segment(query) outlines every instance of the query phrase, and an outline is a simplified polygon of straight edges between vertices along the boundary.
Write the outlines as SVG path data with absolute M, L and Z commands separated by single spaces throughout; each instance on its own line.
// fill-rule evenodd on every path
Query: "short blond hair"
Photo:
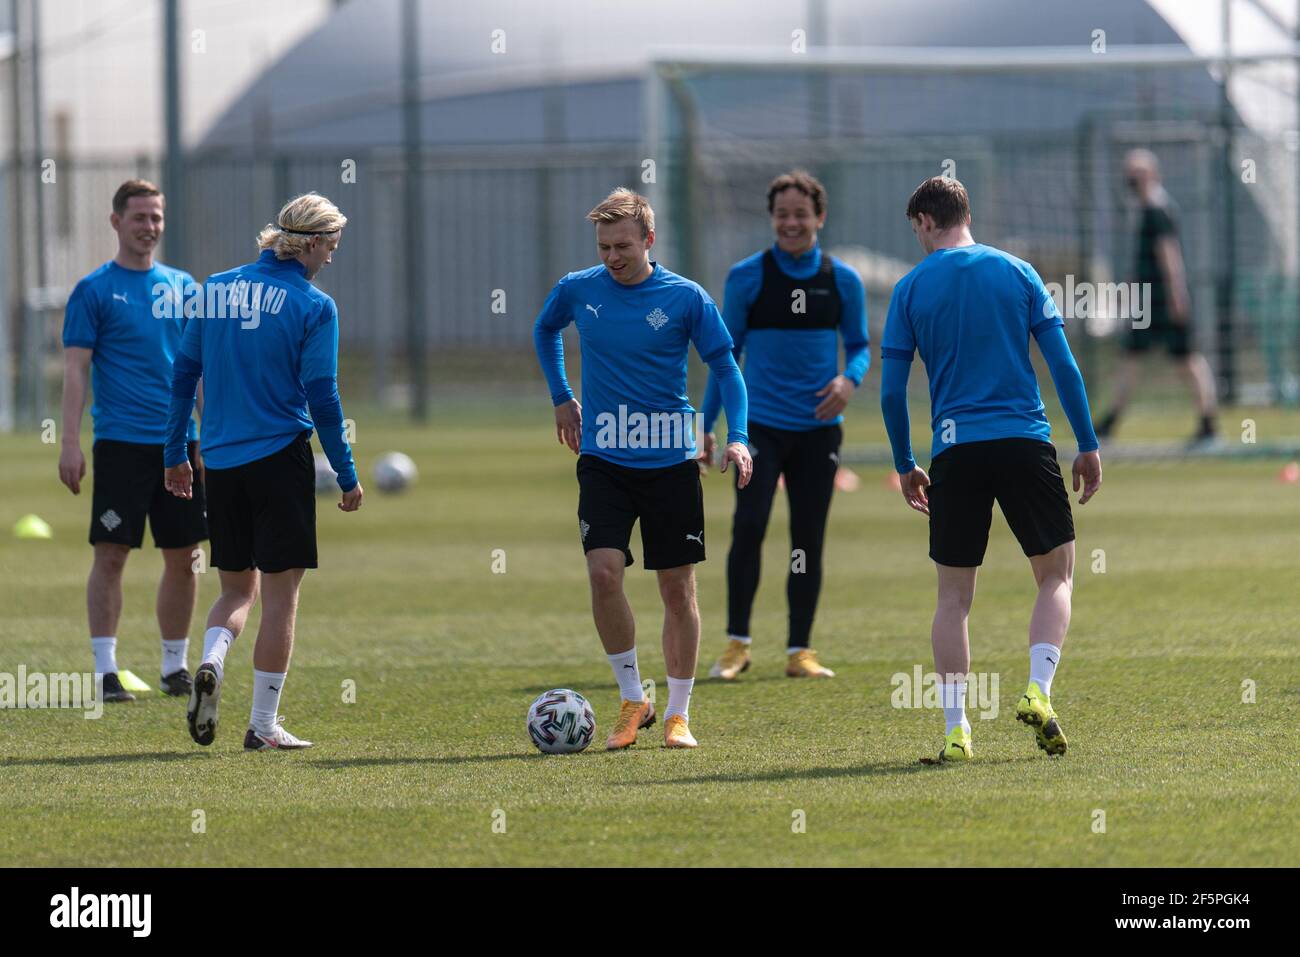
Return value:
M 643 240 L 655 227 L 655 219 L 653 210 L 646 198 L 625 187 L 619 187 L 612 192 L 586 215 L 586 219 L 594 223 L 611 223 L 630 218 L 640 225 Z
M 348 218 L 327 198 L 313 191 L 293 198 L 282 207 L 275 223 L 268 223 L 260 232 L 257 238 L 258 250 L 272 249 L 280 259 L 292 258 L 304 252 L 310 240 L 317 236 L 334 236 L 341 232 Z

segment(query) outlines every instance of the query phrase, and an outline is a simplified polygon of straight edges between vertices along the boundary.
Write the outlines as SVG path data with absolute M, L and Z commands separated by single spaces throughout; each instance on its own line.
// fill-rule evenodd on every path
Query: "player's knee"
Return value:
M 1047 588 L 1056 589 L 1062 586 L 1072 591 L 1073 583 L 1074 553 L 1073 543 L 1069 542 L 1040 557 L 1033 558 L 1033 568 L 1036 581 L 1040 589 Z
M 790 569 L 792 575 L 805 575 L 820 576 L 822 564 L 822 548 L 819 542 L 811 544 L 801 542 L 792 544 L 790 559 Z
M 962 589 L 944 589 L 939 592 L 937 602 L 939 612 L 949 617 L 956 616 L 963 618 L 968 617 L 973 604 L 973 592 Z
M 259 588 L 258 577 L 254 574 L 245 579 L 222 582 L 222 598 L 227 602 L 243 606 L 252 606 L 257 600 L 259 596 Z
M 590 586 L 594 595 L 603 596 L 620 593 L 622 589 L 623 569 L 609 562 L 591 562 L 588 569 Z
M 748 543 L 755 545 L 761 544 L 765 536 L 767 521 L 761 517 L 736 515 L 733 524 L 733 540 Z
M 677 612 L 684 612 L 694 608 L 696 596 L 694 580 L 693 576 L 666 576 L 661 578 L 659 585 L 661 597 L 666 607 L 670 610 Z
M 1073 585 L 1073 578 L 1072 569 L 1064 568 L 1054 568 L 1046 571 L 1038 577 L 1038 585 L 1041 590 L 1054 591 L 1063 588 L 1072 593 Z
M 94 570 L 98 575 L 117 578 L 121 576 L 128 558 L 130 550 L 128 546 L 100 543 L 95 545 L 94 554 Z
M 171 577 L 196 577 L 195 563 L 198 545 L 192 549 L 188 548 L 180 549 L 167 549 L 163 550 L 165 572 Z
M 228 604 L 238 607 L 251 608 L 257 599 L 257 594 L 256 589 L 249 589 L 237 588 L 223 590 L 222 597 Z

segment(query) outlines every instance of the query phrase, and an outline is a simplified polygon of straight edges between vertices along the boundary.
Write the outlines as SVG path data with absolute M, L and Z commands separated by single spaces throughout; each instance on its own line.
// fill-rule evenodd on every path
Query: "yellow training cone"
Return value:
M 22 539 L 51 539 L 53 535 L 51 527 L 36 514 L 28 514 L 19 519 L 15 525 L 13 531 L 16 537 Z
M 125 690 L 135 693 L 146 693 L 152 691 L 151 687 L 132 672 L 124 669 L 119 669 L 118 673 L 120 682 Z

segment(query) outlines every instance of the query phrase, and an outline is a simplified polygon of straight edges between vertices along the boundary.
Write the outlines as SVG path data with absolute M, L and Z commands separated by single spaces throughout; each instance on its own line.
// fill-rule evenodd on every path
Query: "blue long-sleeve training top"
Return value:
M 279 260 L 272 250 L 264 250 L 256 261 L 210 277 L 204 284 L 204 297 L 195 316 L 187 323 L 174 368 L 164 461 L 167 468 L 185 461 L 184 424 L 193 407 L 198 376 L 203 375 L 205 399 L 201 434 L 205 464 L 214 469 L 231 468 L 266 457 L 286 447 L 296 436 L 315 427 L 343 492 L 358 485 L 353 460 L 344 431 L 342 410 L 337 390 L 338 312 L 333 299 L 306 280 L 305 267 L 295 259 Z
M 895 285 L 883 334 L 881 404 L 897 470 L 904 473 L 915 467 L 910 440 L 906 390 L 913 354 L 919 352 L 928 374 L 931 400 L 932 458 L 959 443 L 1018 437 L 1050 441 L 1050 429 L 1029 354 L 1030 336 L 1038 341 L 1081 452 L 1098 449 L 1084 383 L 1065 336 L 1060 312 L 1035 270 L 1027 263 L 996 248 L 978 244 L 935 250 Z
M 534 324 L 534 340 L 539 360 L 555 406 L 575 398 L 565 375 L 562 330 L 573 322 L 579 331 L 582 361 L 582 453 L 596 455 L 617 464 L 639 468 L 666 467 L 695 456 L 696 415 L 687 395 L 687 357 L 691 343 L 718 379 L 729 422 L 728 442 L 748 442 L 746 386 L 732 355 L 733 342 L 711 297 L 697 284 L 654 263 L 650 276 L 631 287 L 615 281 L 603 265 L 568 274 L 555 285 Z
M 724 289 L 723 319 L 735 344 L 734 354 L 738 363 L 744 353 L 743 373 L 748 391 L 750 421 L 775 428 L 802 431 L 842 423 L 842 415 L 821 421 L 813 413 L 824 398 L 815 395 L 839 374 L 839 342 L 842 337 L 845 355 L 844 376 L 859 386 L 871 363 L 864 286 L 855 269 L 821 251 L 819 243 L 797 258 L 775 246 L 759 252 L 733 265 Z M 710 375 L 702 408 L 705 431 L 712 431 L 722 403 L 717 381 Z M 838 297 L 837 316 L 818 297 L 833 298 Z M 756 305 L 764 312 L 757 325 L 751 321 Z M 771 298 L 759 303 L 766 277 L 771 287 L 765 294 Z M 814 281 L 829 272 L 827 284 L 819 284 Z M 832 269 L 822 269 L 828 259 Z

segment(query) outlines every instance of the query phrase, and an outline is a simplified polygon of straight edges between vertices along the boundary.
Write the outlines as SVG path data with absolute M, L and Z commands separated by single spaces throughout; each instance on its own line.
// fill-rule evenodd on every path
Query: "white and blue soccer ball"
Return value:
M 530 738 L 539 750 L 548 754 L 567 754 L 581 752 L 591 743 L 595 729 L 595 715 L 589 703 L 580 693 L 562 688 L 548 691 L 538 697 L 532 704 L 528 712 L 527 727 Z
M 392 493 L 403 491 L 415 481 L 418 473 L 415 464 L 409 456 L 399 452 L 388 452 L 380 456 L 374 468 L 375 483 L 381 492 Z

